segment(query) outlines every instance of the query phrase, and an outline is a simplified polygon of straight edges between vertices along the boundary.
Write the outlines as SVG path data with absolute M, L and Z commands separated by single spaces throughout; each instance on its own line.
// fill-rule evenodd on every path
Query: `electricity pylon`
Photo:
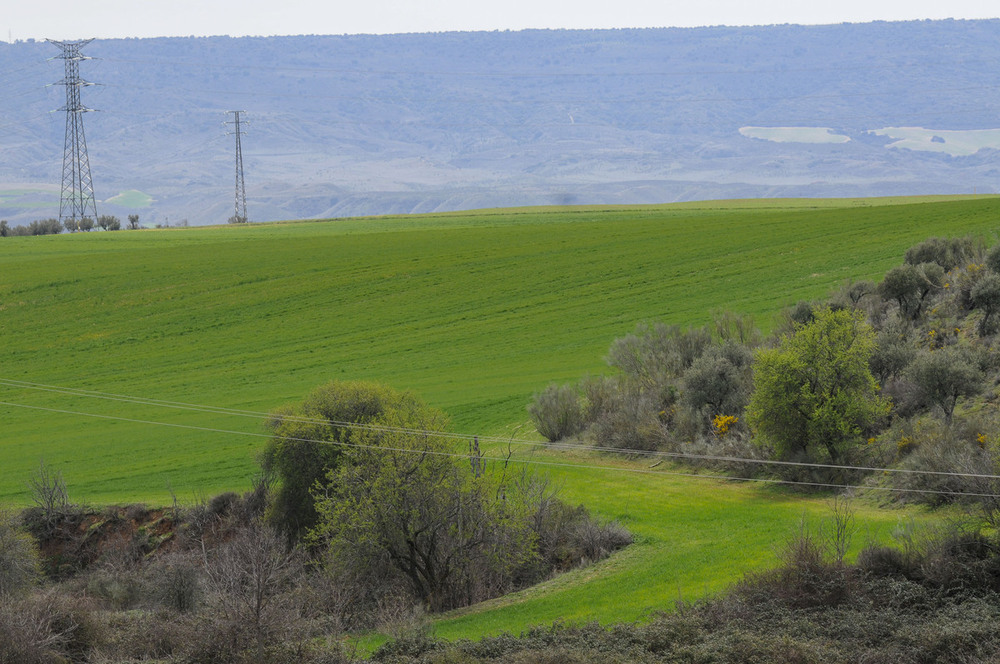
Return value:
M 59 220 L 63 222 L 70 220 L 78 226 L 81 219 L 89 216 L 93 221 L 97 221 L 96 205 L 82 118 L 83 113 L 92 111 L 81 103 L 80 88 L 94 84 L 79 78 L 79 61 L 91 59 L 81 54 L 81 48 L 94 39 L 73 42 L 51 40 L 47 40 L 62 49 L 61 55 L 55 57 L 65 60 L 65 73 L 63 79 L 56 84 L 66 86 L 66 105 L 58 110 L 66 112 L 66 121 Z
M 248 223 L 243 165 L 241 143 L 241 113 L 246 113 L 246 111 L 233 110 L 226 112 L 234 115 L 234 120 L 226 123 L 234 125 L 234 131 L 229 133 L 235 134 L 236 140 L 236 170 L 235 193 L 235 214 L 229 221 L 232 223 Z

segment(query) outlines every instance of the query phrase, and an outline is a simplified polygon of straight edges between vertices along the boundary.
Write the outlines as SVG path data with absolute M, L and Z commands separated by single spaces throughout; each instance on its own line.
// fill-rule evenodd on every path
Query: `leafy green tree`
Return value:
M 950 346 L 938 350 L 925 352 L 915 359 L 908 372 L 909 376 L 918 387 L 926 405 L 940 407 L 945 415 L 945 424 L 951 424 L 954 411 L 959 398 L 965 396 L 974 396 L 980 389 L 983 378 L 982 373 L 966 349 L 956 346 Z
M 425 405 L 411 393 L 397 391 L 378 383 L 334 381 L 316 389 L 300 404 L 286 406 L 271 415 L 268 424 L 273 435 L 263 451 L 261 461 L 264 470 L 275 474 L 279 482 L 269 514 L 270 521 L 291 539 L 297 539 L 316 523 L 317 518 L 312 491 L 326 484 L 329 471 L 336 467 L 345 449 L 354 444 L 358 435 L 370 427 L 378 428 L 389 420 L 411 429 L 441 431 L 447 421 L 442 413 Z
M 783 339 L 779 347 L 758 351 L 754 363 L 754 390 L 747 410 L 749 424 L 759 437 L 774 445 L 783 458 L 814 454 L 817 449 L 824 450 L 831 461 L 838 461 L 861 438 L 863 431 L 889 410 L 889 402 L 878 394 L 878 387 L 868 365 L 875 348 L 875 334 L 859 311 L 821 309 L 815 312 L 815 321 L 797 327 L 794 334 Z
M 6 237 L 11 235 L 11 230 L 9 224 L 7 220 L 0 220 L 0 237 Z

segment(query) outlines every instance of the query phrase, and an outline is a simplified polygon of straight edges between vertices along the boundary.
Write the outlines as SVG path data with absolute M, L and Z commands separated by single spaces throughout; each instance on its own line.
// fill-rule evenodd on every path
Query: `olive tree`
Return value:
M 959 398 L 965 396 L 973 396 L 978 392 L 982 382 L 982 373 L 967 350 L 957 346 L 951 346 L 938 350 L 925 352 L 915 359 L 908 372 L 909 376 L 918 387 L 925 405 L 941 407 L 946 424 L 950 424 Z
M 118 217 L 111 215 L 100 215 L 98 218 L 97 224 L 102 230 L 109 231 L 116 231 L 121 229 L 121 222 Z
M 742 413 L 747 401 L 750 381 L 749 371 L 752 360 L 752 352 L 743 345 L 729 343 L 722 346 L 714 346 L 697 359 L 684 374 L 680 386 L 681 392 L 680 403 L 703 415 L 702 419 L 707 423 L 714 417 L 720 415 L 738 415 Z
M 991 334 L 995 326 L 993 319 L 994 315 L 1000 311 L 1000 275 L 993 273 L 988 273 L 972 287 L 970 295 L 972 306 L 983 311 L 983 316 L 980 320 L 978 330 L 981 335 Z
M 949 271 L 972 260 L 976 254 L 978 246 L 976 241 L 972 237 L 956 238 L 946 238 L 932 237 L 908 249 L 905 254 L 905 262 L 912 265 L 934 263 L 938 265 L 945 271 Z
M 889 410 L 889 402 L 879 395 L 877 385 L 869 367 L 869 361 L 875 349 L 875 334 L 859 311 L 821 309 L 815 312 L 815 321 L 797 326 L 794 334 L 784 338 L 778 348 L 759 350 L 754 361 L 754 388 L 747 411 L 750 426 L 759 437 L 773 445 L 782 457 L 813 456 L 817 450 L 823 450 L 831 461 L 839 461 L 853 444 L 860 440 L 863 431 Z
M 942 288 L 944 283 L 945 271 L 938 263 L 929 262 L 916 265 L 906 263 L 892 268 L 885 276 L 878 289 L 883 298 L 895 300 L 898 304 L 901 312 L 907 317 L 913 320 L 919 318 L 926 300 L 931 293 Z

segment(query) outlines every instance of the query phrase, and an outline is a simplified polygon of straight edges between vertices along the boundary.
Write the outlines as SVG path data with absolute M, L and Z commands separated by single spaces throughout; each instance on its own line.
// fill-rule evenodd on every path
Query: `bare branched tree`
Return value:
M 46 530 L 52 530 L 71 510 L 71 506 L 68 496 L 66 485 L 59 471 L 52 471 L 45 465 L 44 461 L 40 461 L 38 468 L 28 480 L 28 487 L 33 502 L 39 510 L 42 523 Z
M 238 629 L 233 630 L 236 649 L 245 646 L 238 635 L 245 630 L 249 630 L 259 649 L 263 649 L 271 639 L 279 636 L 280 618 L 276 600 L 282 590 L 299 569 L 299 560 L 295 553 L 288 550 L 286 542 L 271 529 L 256 523 L 238 532 L 230 541 L 210 553 L 203 549 L 207 582 L 228 622 Z

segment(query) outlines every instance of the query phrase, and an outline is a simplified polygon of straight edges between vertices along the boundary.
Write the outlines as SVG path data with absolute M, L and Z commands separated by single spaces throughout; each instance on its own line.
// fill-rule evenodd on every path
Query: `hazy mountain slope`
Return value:
M 218 223 L 233 213 L 234 137 L 225 135 L 226 109 L 246 109 L 251 125 L 244 141 L 244 165 L 252 220 L 550 203 L 655 202 L 726 197 L 874 195 L 997 191 L 999 176 L 992 147 L 962 157 L 923 149 L 952 149 L 953 138 L 927 134 L 920 150 L 888 148 L 895 139 L 868 132 L 890 127 L 965 130 L 995 128 L 1000 89 L 992 80 L 1000 54 L 1000 21 L 931 21 L 834 26 L 417 34 L 389 36 L 314 36 L 259 38 L 177 38 L 94 41 L 83 51 L 96 59 L 81 63 L 81 76 L 102 85 L 83 89 L 83 103 L 100 111 L 84 117 L 95 186 L 100 201 L 134 188 L 155 199 L 143 210 L 105 203 L 100 212 L 139 212 L 147 223 Z M 0 100 L 0 217 L 21 221 L 57 214 L 64 123 L 62 86 L 43 87 L 63 77 L 56 47 L 43 43 L 0 44 L 0 84 L 9 91 Z M 777 142 L 740 134 L 743 127 L 829 127 L 841 143 Z M 24 192 L 39 185 L 48 185 L 49 192 Z

